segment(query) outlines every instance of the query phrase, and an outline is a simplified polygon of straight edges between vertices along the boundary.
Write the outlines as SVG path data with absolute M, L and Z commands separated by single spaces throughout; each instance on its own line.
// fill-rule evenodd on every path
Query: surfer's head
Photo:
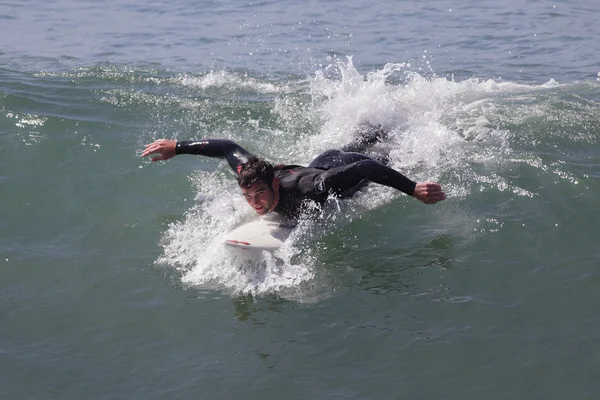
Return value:
M 247 202 L 259 215 L 263 215 L 269 212 L 276 206 L 279 199 L 279 182 L 274 175 L 274 169 L 272 165 L 266 161 L 252 155 L 247 162 L 238 167 L 238 183 Z

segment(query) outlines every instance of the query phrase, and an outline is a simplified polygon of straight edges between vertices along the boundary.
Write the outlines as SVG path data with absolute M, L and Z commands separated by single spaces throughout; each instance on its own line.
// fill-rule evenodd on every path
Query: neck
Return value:
M 274 200 L 273 204 L 269 210 L 269 212 L 271 212 L 277 207 L 279 200 L 279 190 L 277 189 L 278 190 L 273 189 L 274 193 Z

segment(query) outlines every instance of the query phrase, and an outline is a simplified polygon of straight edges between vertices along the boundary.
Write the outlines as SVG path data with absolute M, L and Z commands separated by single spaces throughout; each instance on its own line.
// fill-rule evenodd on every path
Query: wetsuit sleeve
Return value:
M 416 183 L 395 170 L 373 160 L 362 160 L 346 165 L 330 169 L 322 174 L 319 179 L 323 181 L 324 189 L 339 195 L 343 194 L 345 191 L 350 190 L 360 184 L 362 180 L 365 180 L 394 188 L 412 196 L 415 189 Z
M 190 154 L 218 158 L 225 158 L 232 169 L 237 172 L 239 166 L 247 161 L 251 154 L 236 143 L 230 140 L 220 139 L 206 139 L 198 141 L 178 141 L 175 150 L 177 155 L 182 154 Z

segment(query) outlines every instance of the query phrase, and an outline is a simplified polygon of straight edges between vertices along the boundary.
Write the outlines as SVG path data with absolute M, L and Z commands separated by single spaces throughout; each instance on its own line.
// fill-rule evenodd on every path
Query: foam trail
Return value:
M 391 134 L 386 146 L 390 154 L 392 166 L 416 181 L 438 181 L 442 183 L 450 199 L 438 212 L 439 226 L 453 233 L 473 231 L 473 221 L 479 218 L 457 211 L 457 201 L 469 198 L 483 190 L 495 190 L 509 192 L 517 196 L 531 197 L 537 194 L 514 184 L 502 176 L 502 169 L 516 161 L 511 145 L 513 138 L 510 131 L 501 128 L 503 102 L 555 88 L 554 84 L 541 87 L 474 79 L 458 82 L 438 77 L 426 78 L 410 70 L 408 64 L 388 64 L 381 69 L 362 75 L 349 60 L 332 64 L 304 83 L 304 95 L 281 95 L 272 104 L 271 114 L 279 121 L 281 129 L 273 133 L 273 137 L 263 137 L 270 132 L 261 131 L 260 145 L 266 146 L 270 157 L 288 163 L 308 164 L 315 155 L 328 148 L 338 148 L 352 140 L 352 133 L 363 123 L 384 126 Z M 315 225 L 307 224 L 300 227 L 276 255 L 265 253 L 255 257 L 226 250 L 221 242 L 225 233 L 252 215 L 230 175 L 218 171 L 212 174 L 201 172 L 194 180 L 201 183 L 197 191 L 204 200 L 191 209 L 182 222 L 171 225 L 163 239 L 164 254 L 159 261 L 182 271 L 182 281 L 190 285 L 221 290 L 231 293 L 275 294 L 304 301 L 322 297 L 330 283 L 317 254 L 311 250 L 315 242 Z M 359 214 L 393 201 L 415 202 L 411 198 L 385 187 L 371 185 L 365 193 L 353 200 L 336 203 L 341 210 L 324 219 L 326 229 L 335 229 Z M 224 79 L 234 87 L 240 87 L 240 82 L 231 82 L 232 76 L 209 74 L 198 82 L 183 80 L 184 84 L 202 87 L 221 84 L 218 79 Z M 490 225 L 502 227 L 502 220 L 488 218 Z M 288 146 L 269 145 L 271 139 L 285 142 Z M 396 84 L 389 84 L 392 75 L 401 81 Z M 257 85 L 256 81 L 248 80 L 249 85 Z M 276 92 L 276 88 L 267 88 L 268 92 Z M 243 120 L 239 126 L 248 129 Z
M 202 200 L 188 212 L 183 221 L 172 224 L 164 235 L 162 242 L 164 252 L 158 262 L 178 269 L 182 275 L 183 284 L 221 290 L 232 294 L 249 293 L 257 295 L 269 293 L 287 294 L 298 299 L 303 295 L 296 290 L 303 283 L 313 279 L 314 275 L 310 257 L 304 256 L 297 260 L 300 249 L 291 245 L 295 239 L 291 238 L 288 245 L 274 255 L 265 252 L 261 254 L 228 248 L 223 243 L 223 236 L 235 226 L 252 217 L 252 212 L 241 197 L 233 180 L 214 174 L 202 172 L 195 177 L 195 182 L 201 182 L 198 198 Z
M 309 149 L 314 150 L 309 158 L 326 148 L 339 147 L 352 139 L 352 133 L 359 124 L 366 122 L 385 127 L 391 134 L 390 148 L 393 166 L 417 180 L 438 180 L 451 173 L 457 174 L 474 172 L 465 166 L 470 162 L 496 164 L 509 161 L 512 153 L 510 132 L 499 128 L 497 123 L 498 103 L 504 97 L 544 90 L 547 86 L 532 86 L 513 83 L 474 79 L 458 82 L 438 77 L 426 78 L 408 69 L 407 64 L 388 64 L 383 68 L 361 77 L 350 60 L 344 63 L 340 61 L 327 68 L 337 69 L 339 78 L 329 78 L 321 71 L 317 72 L 311 83 L 310 90 L 314 112 L 321 123 L 321 131 L 309 138 Z M 452 195 L 463 195 L 471 189 L 456 182 L 450 182 L 449 188 Z M 403 76 L 401 84 L 393 85 L 385 83 L 392 74 Z M 298 152 L 305 143 L 298 143 Z M 499 185 L 511 185 L 501 181 Z

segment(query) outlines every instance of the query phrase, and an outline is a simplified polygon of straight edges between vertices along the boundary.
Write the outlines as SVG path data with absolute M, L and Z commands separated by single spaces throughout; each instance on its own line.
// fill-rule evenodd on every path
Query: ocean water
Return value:
M 598 227 L 600 223 L 600 63 L 597 59 L 600 5 L 593 2 L 540 1 L 312 2 L 202 2 L 25 0 L 0 2 L 0 229 L 0 399 L 596 399 L 600 394 L 600 315 Z M 391 165 L 414 180 L 441 182 L 449 199 L 429 206 L 388 188 L 373 185 L 350 201 L 335 202 L 321 222 L 304 222 L 278 253 L 249 256 L 224 248 L 222 235 L 252 216 L 225 162 L 190 155 L 155 164 L 139 156 L 145 145 L 158 138 L 229 138 L 273 162 L 306 164 L 322 151 L 349 143 L 353 131 L 364 122 L 383 125 L 390 133 Z

